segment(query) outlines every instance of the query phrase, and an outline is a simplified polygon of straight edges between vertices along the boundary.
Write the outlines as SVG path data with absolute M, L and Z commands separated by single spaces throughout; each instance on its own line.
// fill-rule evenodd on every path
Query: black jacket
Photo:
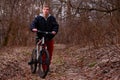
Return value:
M 55 31 L 57 34 L 59 26 L 55 18 L 53 17 L 55 16 L 50 15 L 47 19 L 47 20 L 42 16 L 37 16 L 33 21 L 30 27 L 31 31 L 33 28 L 37 28 L 38 30 L 50 32 Z M 47 35 L 48 40 L 52 39 L 54 36 L 55 35 Z M 38 33 L 37 34 L 37 35 L 40 39 L 42 36 L 42 35 Z

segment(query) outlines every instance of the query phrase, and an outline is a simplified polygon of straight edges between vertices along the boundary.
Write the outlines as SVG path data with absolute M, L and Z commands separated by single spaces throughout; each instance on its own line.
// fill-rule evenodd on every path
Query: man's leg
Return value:
M 51 63 L 53 51 L 54 45 L 54 40 L 53 39 L 47 42 L 47 46 L 50 58 L 50 63 Z
M 49 54 L 50 58 L 50 63 L 51 65 L 52 56 L 54 44 L 54 41 L 52 40 L 48 41 L 46 43 Z M 46 68 L 46 66 L 44 64 L 43 67 L 44 71 Z M 44 60 L 45 59 L 44 55 L 42 59 Z

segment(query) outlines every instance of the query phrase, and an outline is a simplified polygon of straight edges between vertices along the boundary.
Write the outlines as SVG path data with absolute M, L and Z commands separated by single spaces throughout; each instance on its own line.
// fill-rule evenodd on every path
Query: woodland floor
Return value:
M 103 47 L 97 49 L 90 47 L 85 46 L 87 47 L 80 48 L 80 46 L 69 46 L 62 44 L 55 44 L 55 47 L 52 62 L 50 68 L 51 71 L 50 71 L 45 79 L 41 79 L 38 75 L 36 72 L 36 74 L 32 74 L 30 70 L 30 66 L 28 66 L 28 62 L 30 58 L 30 55 L 32 51 L 33 47 L 8 47 L 10 48 L 5 47 L 0 49 L 0 80 L 120 80 L 120 45 L 114 45 Z

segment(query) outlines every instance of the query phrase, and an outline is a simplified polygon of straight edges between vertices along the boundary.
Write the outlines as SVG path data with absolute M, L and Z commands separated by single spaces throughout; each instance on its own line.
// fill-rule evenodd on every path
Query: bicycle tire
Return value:
M 31 71 L 33 74 L 36 73 L 37 65 L 37 58 L 36 60 L 37 53 L 36 49 L 33 49 L 31 57 L 32 64 L 30 65 L 31 69 Z
M 38 71 L 39 75 L 41 78 L 45 78 L 47 75 L 49 71 L 50 59 L 49 55 L 48 50 L 45 49 L 45 50 L 40 51 L 39 62 L 40 60 L 39 65 L 38 69 L 39 67 Z M 43 57 L 44 55 L 44 59 L 43 61 Z M 45 66 L 46 68 L 44 70 L 44 68 Z M 44 66 L 44 67 L 43 67 L 43 66 Z

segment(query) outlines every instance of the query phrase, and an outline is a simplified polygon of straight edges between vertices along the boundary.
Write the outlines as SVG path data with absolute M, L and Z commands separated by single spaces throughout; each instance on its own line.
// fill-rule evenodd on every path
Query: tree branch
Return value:
M 120 8 L 117 8 L 106 10 L 94 8 L 79 8 L 79 10 L 83 10 L 92 11 L 96 11 L 109 13 L 120 10 Z

